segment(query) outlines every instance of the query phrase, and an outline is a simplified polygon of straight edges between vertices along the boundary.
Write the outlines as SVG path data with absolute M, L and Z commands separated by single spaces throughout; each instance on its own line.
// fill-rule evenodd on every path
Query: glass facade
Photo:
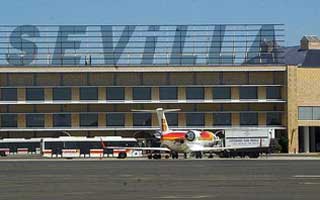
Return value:
M 214 113 L 213 116 L 213 125 L 216 126 L 231 126 L 232 122 L 231 121 L 231 113 Z
M 54 88 L 52 89 L 53 95 L 53 100 L 71 100 L 71 88 Z
M 177 25 L 172 24 L 168 25 L 56 25 L 39 25 L 25 26 L 7 25 L 1 26 L 0 38 L 2 38 L 2 43 L 0 43 L 0 55 L 10 54 L 0 57 L 0 65 L 33 66 L 110 66 L 203 66 L 225 64 L 235 65 L 250 64 L 283 64 L 284 60 L 283 49 L 274 47 L 270 51 L 266 52 L 264 44 L 266 43 L 258 41 L 272 41 L 279 46 L 284 46 L 284 29 L 282 24 L 199 24 Z M 10 43 L 10 36 L 15 34 L 18 35 L 39 35 L 42 37 L 33 37 L 32 41 L 35 45 L 30 45 L 30 41 L 16 38 L 16 46 Z M 16 52 L 17 44 L 23 51 L 27 52 L 25 56 Z M 118 48 L 110 48 L 111 43 Z M 249 44 L 248 48 L 244 48 L 244 44 Z M 68 39 L 68 35 L 72 35 L 72 39 Z M 77 45 L 79 40 L 82 45 Z M 70 52 L 65 54 L 65 51 Z
M 26 114 L 26 126 L 29 127 L 44 127 L 44 114 Z
M 6 128 L 12 128 L 17 127 L 17 115 L 15 114 L 2 114 L 0 115 L 1 123 L 1 127 Z
M 177 98 L 177 90 L 179 90 L 175 87 L 161 87 L 160 86 L 159 91 L 160 100 L 176 100 Z
M 133 88 L 133 100 L 151 100 L 151 88 L 149 87 L 137 87 Z
M 125 100 L 125 89 L 122 87 L 110 87 L 106 89 L 106 99 L 109 100 Z
M 80 116 L 80 126 L 83 127 L 97 127 L 98 125 L 98 114 L 94 113 L 81 113 Z
M 240 113 L 240 125 L 243 126 L 253 126 L 258 125 L 258 113 Z
M 151 113 L 133 113 L 133 126 L 151 126 L 152 124 L 152 117 Z
M 213 99 L 231 99 L 231 88 L 229 87 L 214 87 L 213 90 Z
M 241 87 L 239 88 L 240 94 L 240 99 L 258 99 L 257 91 L 257 87 Z
M 71 114 L 53 114 L 53 126 L 56 127 L 71 127 Z
M 109 126 L 125 126 L 125 114 L 123 113 L 107 113 L 106 118 L 106 125 Z
M 15 88 L 2 88 L 1 90 L 0 88 L 1 92 L 1 98 L 0 96 L 1 101 L 17 101 L 17 89 Z
M 266 90 L 266 98 L 269 99 L 281 99 L 281 87 L 267 87 Z
M 186 90 L 186 98 L 190 100 L 199 100 L 204 99 L 204 88 L 200 87 L 187 87 Z
M 31 101 L 43 101 L 44 99 L 44 89 L 42 88 L 27 88 L 26 91 L 26 100 Z
M 84 88 L 80 88 L 80 100 L 98 100 L 98 88 L 92 87 L 82 87 Z
M 171 126 L 178 126 L 178 113 L 166 113 L 166 117 L 168 125 Z
M 204 113 L 186 113 L 186 125 L 189 126 L 204 126 L 205 124 L 204 117 Z
M 282 125 L 282 117 L 281 113 L 276 113 L 276 112 L 274 113 L 267 113 L 267 123 L 265 124 L 270 125 Z

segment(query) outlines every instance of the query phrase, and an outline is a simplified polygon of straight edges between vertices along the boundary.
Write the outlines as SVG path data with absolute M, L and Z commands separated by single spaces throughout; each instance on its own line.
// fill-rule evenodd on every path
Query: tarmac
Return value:
M 320 199 L 320 160 L 306 159 L 295 160 L 287 159 L 261 159 L 238 159 L 170 160 L 151 160 L 139 159 L 117 160 L 113 159 L 93 160 L 35 159 L 31 160 L 19 159 L 1 159 L 0 182 L 0 200 L 23 199 L 37 200 L 80 199 L 88 200 L 95 199 L 195 199 L 256 199 L 288 200 L 301 199 Z

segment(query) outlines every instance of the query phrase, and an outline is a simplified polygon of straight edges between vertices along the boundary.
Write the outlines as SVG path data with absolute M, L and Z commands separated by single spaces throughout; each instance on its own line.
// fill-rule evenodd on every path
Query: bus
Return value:
M 81 137 L 73 136 L 67 137 L 63 136 L 58 138 L 43 138 L 41 144 L 41 150 L 43 157 L 52 158 L 84 158 L 88 157 L 93 158 L 114 157 L 118 158 L 135 157 L 142 157 L 142 150 L 136 150 L 131 147 L 138 147 L 138 141 L 134 138 L 125 138 L 120 136 L 88 137 Z
M 1 156 L 5 156 L 13 154 L 40 154 L 40 148 L 41 138 L 32 138 L 28 139 L 22 138 L 3 138 L 5 139 L 0 139 L 0 154 Z

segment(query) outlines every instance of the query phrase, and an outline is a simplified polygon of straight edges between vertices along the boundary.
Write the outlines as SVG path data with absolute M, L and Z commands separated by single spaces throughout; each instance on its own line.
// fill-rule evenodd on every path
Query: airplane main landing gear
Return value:
M 197 159 L 201 159 L 202 157 L 202 152 L 195 152 L 195 156 Z
M 174 151 L 172 151 L 171 154 L 172 159 L 178 159 L 179 157 L 178 153 Z

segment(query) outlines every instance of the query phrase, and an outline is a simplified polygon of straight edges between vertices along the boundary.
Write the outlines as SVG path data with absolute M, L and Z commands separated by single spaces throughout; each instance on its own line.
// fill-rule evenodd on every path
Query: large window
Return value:
M 98 114 L 94 113 L 81 113 L 80 116 L 80 126 L 87 127 L 97 127 L 98 125 Z
M 133 100 L 151 100 L 151 88 L 147 87 L 135 87 L 137 88 L 133 88 Z
M 216 126 L 230 126 L 232 122 L 231 121 L 231 113 L 214 113 L 213 116 L 213 124 Z
M 26 114 L 26 126 L 29 127 L 44 127 L 44 115 L 42 114 Z
M 152 124 L 152 117 L 151 113 L 133 113 L 133 125 L 136 126 L 151 126 Z
M 84 88 L 80 88 L 80 100 L 98 100 L 98 88 L 92 87 L 82 87 Z
M 8 128 L 13 127 L 17 127 L 17 115 L 15 114 L 2 114 L 1 116 L 0 114 L 1 122 L 1 127 L 6 127 Z
M 299 107 L 299 120 L 320 120 L 320 107 L 317 106 L 313 107 L 309 106 L 311 107 L 302 106 L 304 107 Z
M 71 115 L 69 114 L 54 114 L 53 117 L 53 126 L 56 127 L 71 127 Z
M 213 88 L 213 99 L 231 99 L 231 88 L 229 87 L 217 87 Z
M 53 88 L 53 100 L 71 100 L 71 88 Z
M 44 89 L 42 88 L 27 88 L 26 91 L 26 100 L 35 101 L 39 101 L 44 100 Z
M 240 113 L 240 125 L 247 126 L 259 125 L 258 124 L 258 113 Z
M 312 119 L 315 120 L 320 120 L 320 107 L 313 107 L 312 115 Z
M 204 117 L 204 113 L 187 113 L 186 116 L 186 122 L 187 126 L 204 126 L 205 124 Z
M 204 88 L 200 87 L 189 87 L 187 88 L 186 89 L 186 98 L 189 99 L 204 99 Z
M 281 113 L 277 112 L 269 112 L 271 113 L 267 113 L 267 125 L 281 125 L 282 123 L 282 119 L 281 121 L 282 116 Z
M 267 100 L 268 99 L 281 99 L 281 88 L 279 87 L 267 87 L 266 90 L 267 95 L 266 93 Z
M 107 94 L 106 96 L 107 100 L 124 100 L 125 98 L 124 92 L 124 88 L 122 87 L 111 87 L 106 89 L 106 94 Z
M 159 90 L 160 96 L 160 100 L 176 100 L 177 98 L 177 88 L 175 87 L 160 87 Z
M 168 125 L 171 126 L 178 126 L 178 113 L 166 113 L 166 117 Z
M 106 118 L 106 122 L 107 126 L 124 126 L 125 124 L 125 117 L 124 113 L 108 113 Z
M 313 118 L 313 107 L 299 107 L 299 120 L 312 120 Z
M 259 98 L 257 96 L 257 87 L 240 87 L 240 99 L 255 99 Z
M 17 101 L 17 89 L 15 88 L 5 88 L 1 89 L 1 101 Z

